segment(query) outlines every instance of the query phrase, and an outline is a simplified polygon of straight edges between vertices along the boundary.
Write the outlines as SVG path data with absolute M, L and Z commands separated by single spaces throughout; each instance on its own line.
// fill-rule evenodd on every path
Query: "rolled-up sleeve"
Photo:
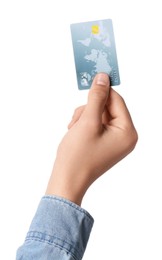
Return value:
M 65 199 L 59 197 L 53 196 L 44 196 L 41 200 L 28 232 L 24 243 L 17 251 L 16 260 L 38 260 L 48 260 L 52 259 L 61 260 L 79 260 L 83 257 L 93 224 L 94 220 L 88 212 L 74 203 Z

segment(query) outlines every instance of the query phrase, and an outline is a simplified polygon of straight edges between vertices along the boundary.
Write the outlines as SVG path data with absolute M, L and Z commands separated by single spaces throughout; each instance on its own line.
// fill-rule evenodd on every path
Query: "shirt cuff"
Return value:
M 58 247 L 74 257 L 74 259 L 82 259 L 90 234 L 94 221 L 91 215 L 85 210 L 74 203 L 66 199 L 60 197 L 54 196 L 44 196 L 41 200 L 26 237 L 26 241 L 33 240 L 41 241 Z

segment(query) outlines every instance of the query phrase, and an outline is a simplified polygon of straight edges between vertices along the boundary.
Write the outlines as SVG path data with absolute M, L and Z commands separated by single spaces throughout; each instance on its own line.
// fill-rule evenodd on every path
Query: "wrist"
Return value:
M 53 183 L 49 183 L 46 191 L 45 195 L 51 195 L 61 197 L 70 201 L 78 205 L 79 206 L 81 206 L 81 204 L 83 197 L 82 195 L 77 193 L 77 195 L 71 188 L 71 187 L 56 185 L 58 186 L 53 185 Z
M 86 183 L 82 178 L 84 174 L 79 173 L 75 174 L 72 171 L 59 169 L 60 170 L 57 170 L 54 168 L 51 175 L 46 191 L 46 195 L 53 195 L 61 197 L 69 200 L 80 206 L 85 193 L 88 188 Z

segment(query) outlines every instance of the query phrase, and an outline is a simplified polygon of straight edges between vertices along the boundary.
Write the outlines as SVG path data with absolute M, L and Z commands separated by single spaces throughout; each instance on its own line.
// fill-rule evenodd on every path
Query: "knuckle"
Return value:
M 104 88 L 100 88 L 102 87 L 98 88 L 95 88 L 91 90 L 90 94 L 93 99 L 100 100 L 105 100 L 105 98 L 107 95 L 107 90 Z
M 74 113 L 77 113 L 80 109 L 80 107 L 76 107 L 78 108 L 75 108 Z
M 81 106 L 77 107 L 74 111 L 72 119 L 73 118 L 78 117 L 81 113 L 83 110 L 85 106 Z
M 79 113 L 84 109 L 85 105 L 84 105 L 77 107 L 74 111 L 74 113 Z
M 130 127 L 126 129 L 124 134 L 125 138 L 124 137 L 126 148 L 131 151 L 135 148 L 135 147 L 137 143 L 138 139 L 138 134 L 135 128 L 133 127 L 134 126 Z

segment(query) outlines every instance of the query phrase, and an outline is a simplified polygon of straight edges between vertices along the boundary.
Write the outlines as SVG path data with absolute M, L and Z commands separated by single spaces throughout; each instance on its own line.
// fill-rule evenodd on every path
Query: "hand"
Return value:
M 104 73 L 100 73 L 95 77 L 89 92 L 88 101 L 87 105 L 80 107 L 75 110 L 72 120 L 68 127 L 69 129 L 59 146 L 51 177 L 47 189 L 46 194 L 58 195 L 74 202 L 80 205 L 84 195 L 89 186 L 99 177 L 127 155 L 133 150 L 137 141 L 137 134 L 130 115 L 123 98 L 114 90 L 110 86 L 109 77 Z

